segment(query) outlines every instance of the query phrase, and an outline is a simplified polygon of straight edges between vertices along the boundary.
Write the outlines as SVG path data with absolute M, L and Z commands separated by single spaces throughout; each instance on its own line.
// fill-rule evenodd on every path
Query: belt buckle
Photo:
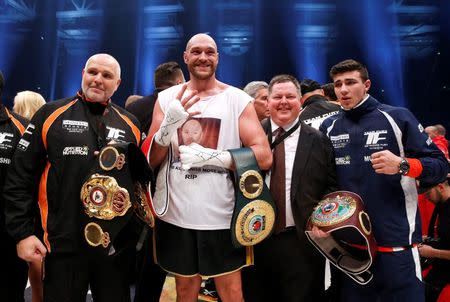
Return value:
M 241 176 L 239 180 L 239 188 L 244 196 L 249 199 L 254 199 L 256 198 L 262 193 L 263 189 L 263 180 L 261 174 L 259 173 L 255 170 L 249 170 L 244 172 Z
M 88 244 L 94 247 L 101 245 L 105 248 L 110 244 L 110 237 L 108 232 L 104 232 L 101 227 L 97 223 L 91 222 L 85 226 L 84 233 L 85 238 Z
M 119 153 L 115 147 L 111 146 L 106 146 L 108 147 L 103 148 L 100 154 L 99 155 L 99 163 L 101 168 L 106 171 L 109 171 L 115 168 L 119 170 L 121 170 L 126 162 L 125 160 L 125 156 L 123 153 Z

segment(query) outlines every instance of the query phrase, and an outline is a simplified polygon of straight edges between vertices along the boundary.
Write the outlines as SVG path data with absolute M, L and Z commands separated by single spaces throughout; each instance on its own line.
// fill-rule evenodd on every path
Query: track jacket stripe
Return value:
M 131 120 L 126 116 L 120 113 L 117 109 L 113 107 L 113 108 L 118 114 L 130 127 L 133 133 L 136 138 L 136 143 L 139 147 L 140 144 L 141 138 L 141 132 Z
M 22 136 L 25 131 L 25 128 L 19 120 L 17 119 L 5 108 L 5 110 L 8 116 L 14 124 L 19 131 Z
M 44 231 L 44 235 L 43 239 L 48 251 L 51 252 L 51 248 L 50 243 L 48 239 L 47 225 L 48 215 L 48 211 L 47 188 L 47 183 L 48 173 L 51 166 L 50 162 L 47 162 L 46 166 L 40 180 L 39 189 L 38 202 L 40 210 L 41 218 L 41 224 Z
M 42 128 L 42 139 L 45 149 L 47 149 L 47 134 L 49 130 L 50 127 L 57 118 L 70 107 L 77 102 L 78 99 L 74 99 L 73 101 L 64 106 L 59 108 L 52 113 L 45 121 Z

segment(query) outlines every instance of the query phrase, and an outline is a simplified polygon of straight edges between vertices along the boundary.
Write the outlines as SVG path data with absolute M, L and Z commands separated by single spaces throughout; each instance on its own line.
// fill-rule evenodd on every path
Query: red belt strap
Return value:
M 392 247 L 378 246 L 377 249 L 378 252 L 382 252 L 386 253 L 403 251 L 418 246 L 417 242 L 413 244 L 407 246 L 397 247 Z M 349 245 L 356 248 L 364 250 L 367 250 L 367 246 L 355 244 L 351 244 L 347 243 Z

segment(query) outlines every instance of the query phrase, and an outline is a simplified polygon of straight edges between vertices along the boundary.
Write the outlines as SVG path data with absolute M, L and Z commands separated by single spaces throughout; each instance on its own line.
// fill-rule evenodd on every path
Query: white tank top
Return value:
M 202 113 L 185 122 L 171 140 L 171 145 L 173 152 L 173 157 L 169 167 L 169 206 L 166 214 L 159 218 L 165 221 L 184 228 L 202 230 L 229 229 L 235 201 L 234 187 L 228 170 L 217 166 L 206 166 L 185 170 L 181 168 L 178 146 L 182 144 L 188 144 L 195 142 L 207 148 L 222 150 L 241 148 L 239 133 L 239 116 L 252 99 L 244 92 L 234 87 L 230 86 L 222 92 L 216 95 L 208 97 L 202 99 L 189 109 L 190 112 L 198 111 Z M 182 85 L 177 85 L 159 93 L 158 98 L 162 111 L 165 112 L 170 102 L 174 100 Z M 185 95 L 190 92 L 186 91 Z

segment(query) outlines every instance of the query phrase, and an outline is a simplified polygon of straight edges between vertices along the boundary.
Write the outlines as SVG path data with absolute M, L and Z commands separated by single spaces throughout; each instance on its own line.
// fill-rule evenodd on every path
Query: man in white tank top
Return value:
M 215 74 L 219 57 L 215 41 L 207 34 L 197 34 L 192 37 L 187 44 L 184 56 L 191 78 L 185 85 L 178 85 L 161 92 L 155 105 L 152 124 L 149 131 L 150 148 L 147 156 L 153 169 L 159 168 L 156 191 L 153 200 L 155 211 L 159 217 L 155 230 L 155 259 L 162 268 L 174 274 L 176 279 L 177 301 L 197 301 L 197 296 L 203 277 L 213 277 L 222 301 L 243 301 L 240 268 L 252 264 L 252 248 L 235 249 L 231 243 L 230 223 L 235 201 L 232 181 L 228 172 L 234 169 L 229 149 L 248 147 L 253 150 L 259 166 L 263 170 L 269 169 L 272 162 L 272 154 L 263 130 L 259 122 L 250 97 L 242 91 L 217 80 Z

